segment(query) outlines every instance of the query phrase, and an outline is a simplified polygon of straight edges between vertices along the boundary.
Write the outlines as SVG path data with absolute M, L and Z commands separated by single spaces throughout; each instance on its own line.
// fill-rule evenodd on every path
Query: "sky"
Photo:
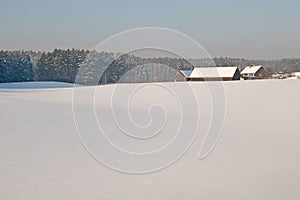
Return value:
M 225 0 L 219 1 L 213 0 L 207 1 L 197 0 L 183 1 L 174 0 L 170 1 L 156 0 L 147 1 L 139 0 L 80 1 L 76 0 L 71 1 L 55 0 L 48 1 L 36 0 L 0 0 L 0 49 L 10 50 L 16 49 L 50 51 L 56 48 L 69 48 L 92 49 L 110 36 L 129 29 L 143 27 L 162 27 L 176 30 L 188 35 L 197 41 L 208 51 L 211 56 L 223 56 L 256 59 L 275 59 L 300 57 L 300 0 L 295 0 L 280 1 L 276 0 L 269 1 L 253 0 Z

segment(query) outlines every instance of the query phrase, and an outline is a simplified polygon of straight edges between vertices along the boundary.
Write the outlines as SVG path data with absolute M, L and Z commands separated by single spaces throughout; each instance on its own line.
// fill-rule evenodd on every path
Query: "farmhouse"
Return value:
M 176 81 L 225 81 L 236 80 L 240 80 L 240 73 L 239 69 L 235 66 L 233 67 L 197 67 L 195 68 L 191 71 L 184 70 L 180 70 L 177 75 Z
M 241 77 L 245 79 L 245 80 L 250 79 L 264 79 L 268 78 L 268 73 L 264 67 L 261 66 L 263 65 L 254 66 L 256 65 L 250 65 L 252 66 L 248 66 L 242 70 L 241 75 Z

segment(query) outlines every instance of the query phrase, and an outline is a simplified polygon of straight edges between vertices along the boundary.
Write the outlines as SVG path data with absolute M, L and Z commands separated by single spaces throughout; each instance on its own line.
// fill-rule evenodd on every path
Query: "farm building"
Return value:
M 252 66 L 248 66 L 242 70 L 241 75 L 241 77 L 245 79 L 245 80 L 250 79 L 264 79 L 268 78 L 268 74 L 267 70 L 263 67 L 261 66 L 263 65 L 254 66 L 256 65 L 250 65 Z
M 199 68 L 195 68 L 191 71 L 182 71 L 184 70 L 179 71 L 177 77 L 176 81 L 221 81 L 240 80 L 240 72 L 238 68 L 236 67 L 197 67 Z

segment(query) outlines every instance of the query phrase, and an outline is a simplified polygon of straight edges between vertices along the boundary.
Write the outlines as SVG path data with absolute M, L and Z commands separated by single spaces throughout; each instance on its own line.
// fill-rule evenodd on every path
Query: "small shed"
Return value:
M 248 66 L 243 69 L 241 73 L 241 77 L 245 79 L 245 80 L 250 79 L 264 79 L 268 78 L 268 73 L 266 69 L 261 65 L 250 65 L 252 66 Z

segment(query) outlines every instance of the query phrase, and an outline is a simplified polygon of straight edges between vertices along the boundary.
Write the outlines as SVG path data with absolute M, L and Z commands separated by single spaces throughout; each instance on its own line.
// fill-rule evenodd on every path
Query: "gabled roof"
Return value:
M 252 66 L 248 66 L 243 70 L 242 70 L 241 74 L 254 74 L 263 67 L 261 66 L 263 65 L 254 66 L 253 64 Z
M 234 75 L 238 69 L 235 65 L 234 67 L 204 67 L 194 68 L 189 78 L 219 78 L 221 77 L 226 78 L 230 77 L 230 78 L 234 76 Z
M 181 73 L 187 78 L 189 78 L 191 73 L 193 72 L 190 70 L 180 70 Z

